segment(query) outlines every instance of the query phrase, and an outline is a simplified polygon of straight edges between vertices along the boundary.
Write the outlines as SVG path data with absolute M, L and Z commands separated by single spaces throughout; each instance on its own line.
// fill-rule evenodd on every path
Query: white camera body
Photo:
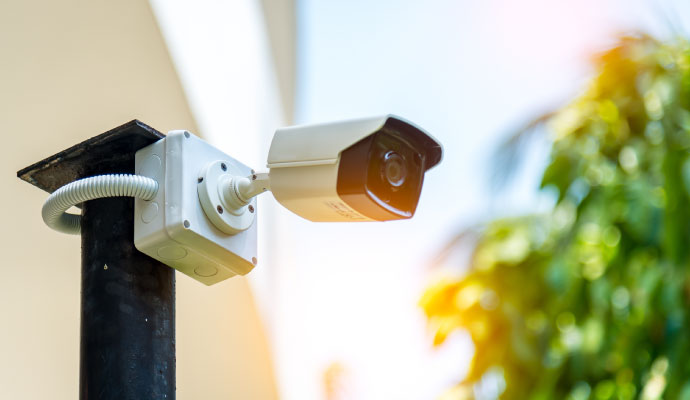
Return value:
M 338 222 L 375 221 L 409 218 L 414 214 L 422 185 L 424 172 L 440 162 L 442 155 L 442 148 L 439 142 L 421 129 L 398 117 L 387 115 L 376 117 L 340 122 L 290 127 L 277 129 L 270 148 L 267 162 L 270 178 L 271 191 L 278 202 L 293 212 L 311 221 Z M 374 182 L 380 177 L 386 179 L 386 165 L 378 166 L 376 156 L 385 156 L 388 152 L 398 154 L 399 167 L 405 168 L 407 176 L 397 176 L 393 170 L 393 179 L 413 178 L 414 182 L 403 182 L 397 187 L 389 185 L 395 192 L 379 187 L 378 194 L 372 187 L 382 182 Z M 406 198 L 397 205 L 391 199 L 397 196 Z M 415 165 L 415 157 L 419 157 L 422 162 Z M 377 137 L 385 139 L 383 143 L 375 141 Z M 354 149 L 359 144 L 362 149 Z M 347 151 L 354 153 L 348 157 Z

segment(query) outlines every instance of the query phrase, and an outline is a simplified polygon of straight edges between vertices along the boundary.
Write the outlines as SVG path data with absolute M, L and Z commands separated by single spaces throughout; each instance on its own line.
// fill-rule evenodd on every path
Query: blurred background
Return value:
M 0 117 L 5 129 L 2 163 L 7 227 L 1 235 L 5 257 L 0 285 L 0 391 L 6 399 L 74 398 L 78 386 L 79 239 L 58 234 L 44 226 L 38 213 L 46 195 L 15 178 L 16 170 L 136 117 L 159 130 L 189 129 L 258 171 L 263 168 L 271 137 L 277 127 L 393 113 L 415 122 L 444 144 L 444 162 L 427 174 L 417 213 L 412 220 L 379 224 L 333 224 L 308 222 L 279 207 L 270 194 L 259 197 L 260 264 L 250 275 L 207 287 L 177 275 L 177 382 L 179 399 L 203 398 L 362 399 L 497 398 L 506 384 L 489 380 L 471 393 L 447 392 L 466 377 L 473 367 L 474 337 L 460 323 L 436 347 L 432 312 L 419 301 L 439 279 L 460 279 L 468 273 L 471 249 L 455 240 L 460 232 L 506 217 L 549 212 L 561 201 L 554 191 L 538 190 L 552 151 L 551 135 L 536 135 L 520 149 L 511 180 L 497 181 L 493 176 L 501 154 L 496 152 L 513 134 L 539 116 L 570 104 L 599 72 L 594 56 L 617 45 L 620 33 L 642 31 L 666 41 L 690 31 L 690 5 L 681 0 L 483 1 L 365 1 L 265 0 L 201 1 L 161 0 L 26 2 L 11 0 L 0 4 L 1 76 Z

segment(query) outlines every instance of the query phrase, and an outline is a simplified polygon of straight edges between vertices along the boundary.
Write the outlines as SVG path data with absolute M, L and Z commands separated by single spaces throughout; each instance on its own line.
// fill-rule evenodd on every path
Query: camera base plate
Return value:
M 243 231 L 249 228 L 252 224 L 254 220 L 254 206 L 250 204 L 237 208 L 227 202 L 223 193 L 223 188 L 232 181 L 233 176 L 241 176 L 242 171 L 226 161 L 222 160 L 218 160 L 207 164 L 200 172 L 198 180 L 198 194 L 201 205 L 206 215 L 218 229 L 228 234 L 235 234 Z

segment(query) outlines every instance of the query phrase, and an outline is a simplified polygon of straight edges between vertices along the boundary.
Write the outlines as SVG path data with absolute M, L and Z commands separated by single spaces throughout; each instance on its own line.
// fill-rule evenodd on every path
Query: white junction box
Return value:
M 252 222 L 246 230 L 231 234 L 219 230 L 207 216 L 200 202 L 199 189 L 210 168 L 223 168 L 222 173 L 245 177 L 255 173 L 251 169 L 187 131 L 172 131 L 163 139 L 137 151 L 135 158 L 137 174 L 155 179 L 160 184 L 156 197 L 150 201 L 135 199 L 134 243 L 138 250 L 207 285 L 211 285 L 237 275 L 244 275 L 251 271 L 257 262 L 257 248 L 256 199 L 252 198 L 249 204 L 242 211 L 252 213 Z M 232 212 L 218 204 L 218 214 Z

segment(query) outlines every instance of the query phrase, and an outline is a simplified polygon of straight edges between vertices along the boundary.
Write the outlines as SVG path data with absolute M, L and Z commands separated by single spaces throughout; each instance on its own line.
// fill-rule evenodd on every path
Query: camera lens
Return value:
M 441 150 L 433 139 L 429 139 L 430 143 L 424 142 L 425 134 L 415 128 L 400 121 L 389 118 L 385 125 L 378 131 L 364 138 L 341 152 L 338 170 L 337 191 L 339 197 L 350 207 L 368 218 L 380 221 L 411 218 L 415 211 L 419 200 L 425 171 L 429 168 L 428 161 L 435 165 L 440 159 Z
M 403 158 L 397 153 L 393 151 L 390 151 L 384 154 L 382 165 L 382 176 L 389 184 L 395 188 L 401 187 L 405 182 L 407 175 L 407 169 Z

